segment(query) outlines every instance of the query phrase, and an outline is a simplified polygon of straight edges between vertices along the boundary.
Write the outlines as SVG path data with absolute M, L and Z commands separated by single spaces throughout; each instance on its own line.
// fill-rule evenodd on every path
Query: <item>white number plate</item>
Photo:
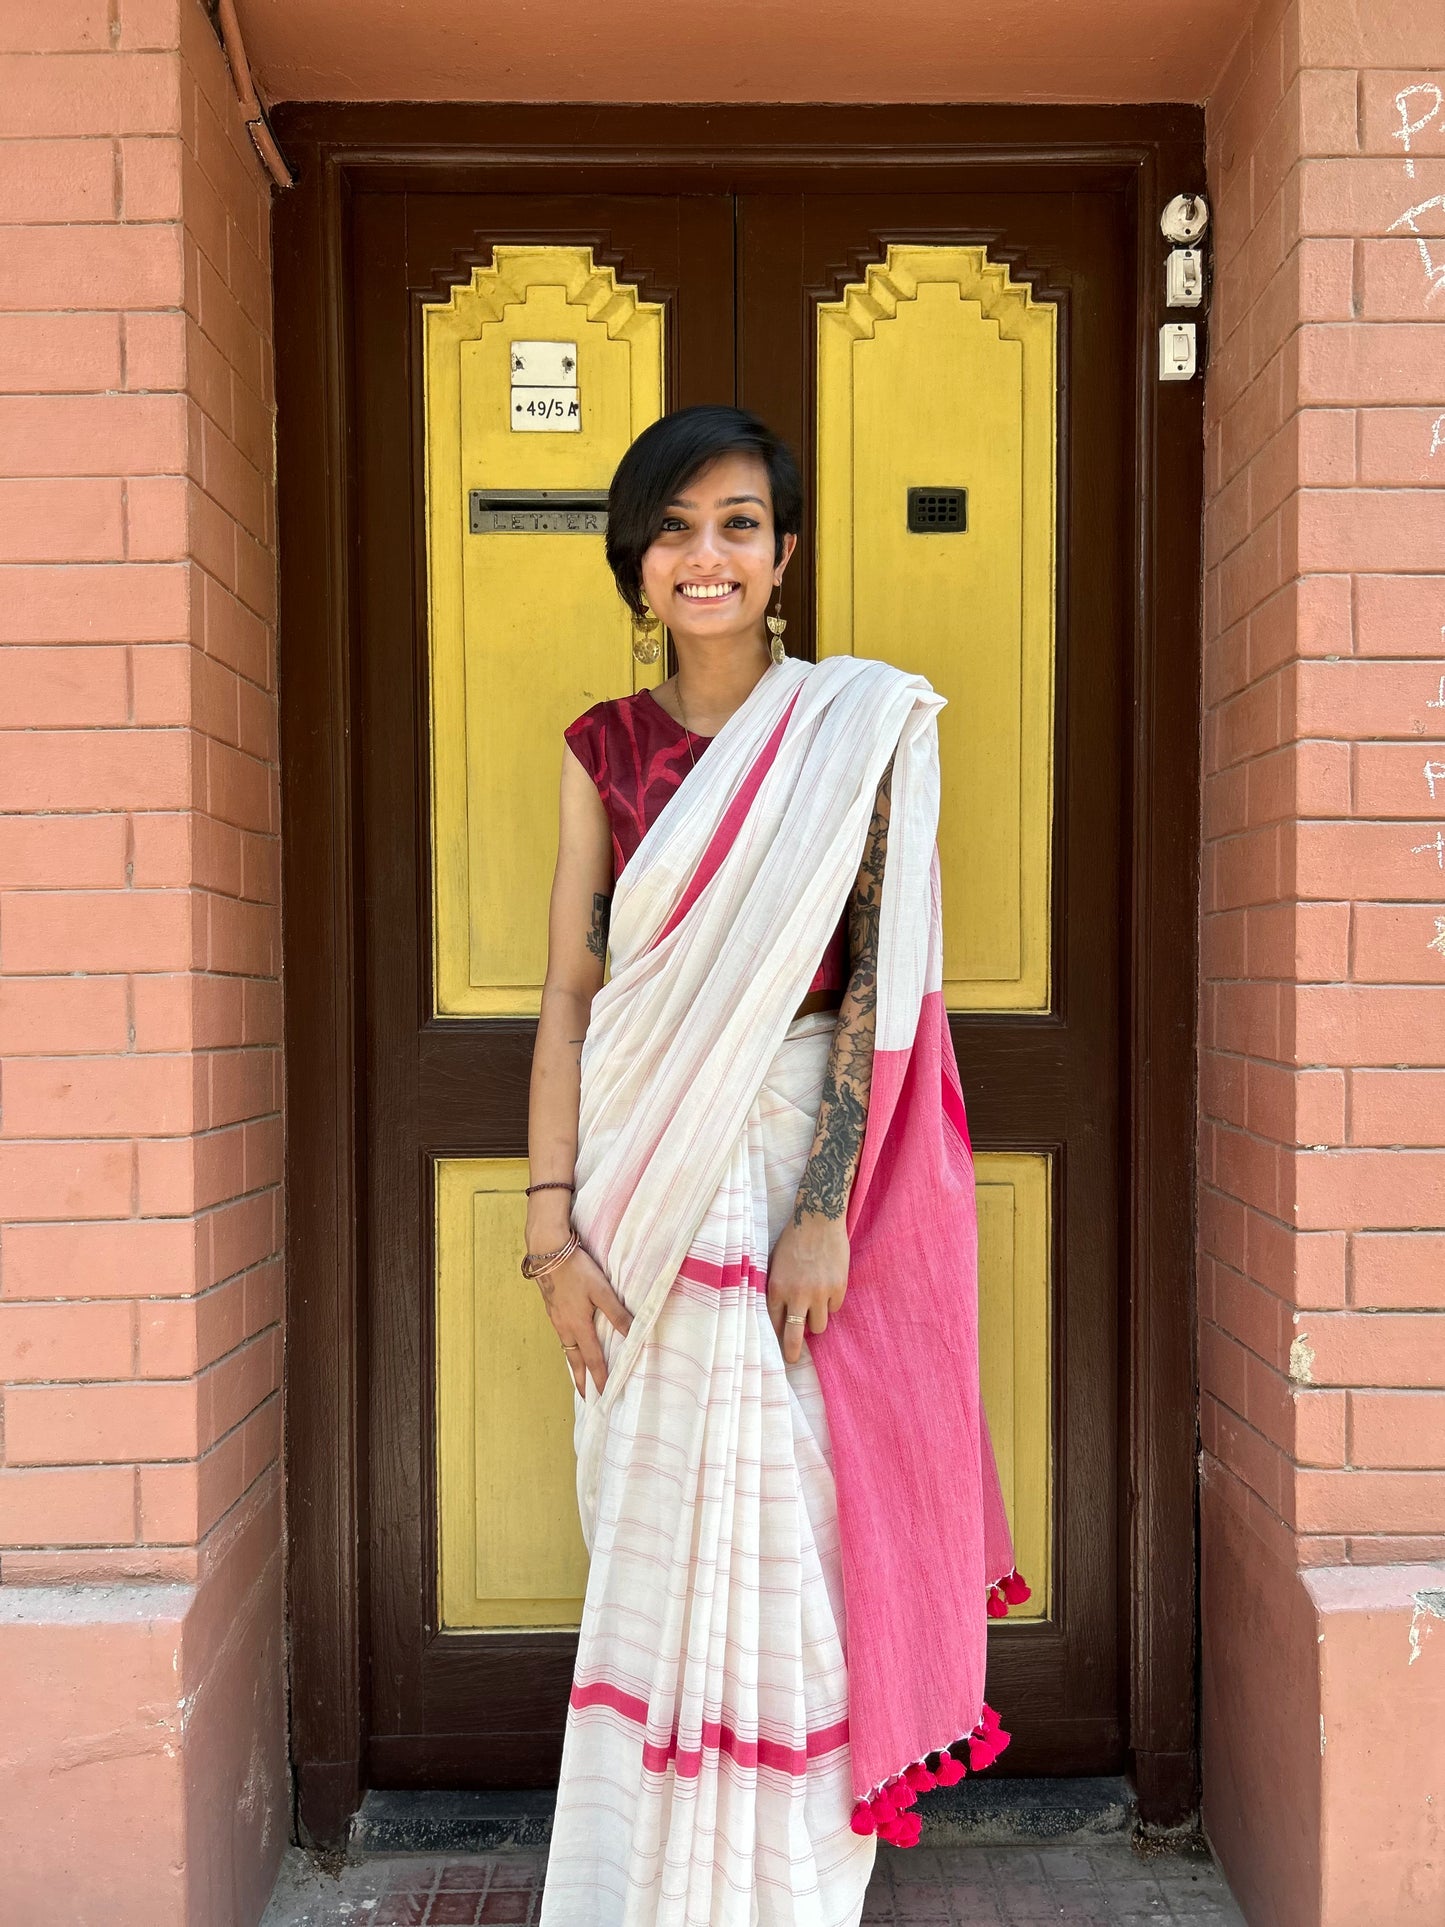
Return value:
M 514 387 L 511 391 L 511 428 L 516 431 L 580 431 L 581 424 L 579 391 L 575 388 Z
M 570 341 L 517 341 L 511 343 L 510 421 L 514 432 L 580 432 L 581 424 L 576 342 Z

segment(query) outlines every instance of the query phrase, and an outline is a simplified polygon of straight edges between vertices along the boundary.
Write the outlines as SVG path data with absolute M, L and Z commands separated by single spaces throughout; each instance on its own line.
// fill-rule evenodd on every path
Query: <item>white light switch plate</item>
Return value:
M 1198 249 L 1177 248 L 1170 251 L 1166 260 L 1166 305 L 1170 307 L 1198 307 L 1202 300 L 1202 251 Z
M 1196 325 L 1192 322 L 1169 322 L 1161 326 L 1159 341 L 1159 379 L 1166 381 L 1182 381 L 1191 379 L 1196 371 Z

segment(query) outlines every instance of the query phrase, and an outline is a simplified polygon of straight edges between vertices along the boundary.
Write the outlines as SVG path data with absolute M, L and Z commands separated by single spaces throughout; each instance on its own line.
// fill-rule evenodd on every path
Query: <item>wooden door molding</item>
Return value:
M 1202 384 L 1158 384 L 1155 346 L 1162 253 L 1156 212 L 1174 193 L 1203 186 L 1203 111 L 1194 107 L 589 107 L 299 105 L 279 108 L 275 118 L 299 185 L 278 203 L 274 225 L 281 558 L 281 700 L 287 1076 L 288 1286 L 287 1435 L 292 1726 L 299 1823 L 311 1839 L 338 1841 L 363 1789 L 367 1569 L 362 1060 L 354 472 L 348 241 L 349 205 L 357 190 L 511 193 L 716 192 L 887 186 L 1057 188 L 1083 179 L 1126 197 L 1134 233 L 1133 526 L 1121 533 L 1134 593 L 1128 815 L 1127 1195 L 1121 1200 L 1126 1434 L 1121 1465 L 1120 1590 L 1131 1603 L 1125 1724 L 1143 1817 L 1175 1823 L 1197 1807 L 1197 1578 L 1193 1179 L 1202 465 Z

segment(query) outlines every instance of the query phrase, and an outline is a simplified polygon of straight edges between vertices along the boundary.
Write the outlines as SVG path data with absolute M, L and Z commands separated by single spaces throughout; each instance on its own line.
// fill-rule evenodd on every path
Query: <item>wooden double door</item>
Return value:
M 525 168 L 476 180 L 364 172 L 336 205 L 342 355 L 332 421 L 346 424 L 347 691 L 311 694 L 347 714 L 356 1100 L 354 1376 L 337 1375 L 358 1545 L 349 1578 L 358 1694 L 353 1733 L 360 1785 L 546 1787 L 557 1770 L 584 1568 L 571 1485 L 570 1391 L 534 1292 L 518 1276 L 529 1064 L 544 950 L 562 726 L 591 702 L 667 673 L 638 667 L 602 555 L 600 498 L 621 449 L 665 407 L 736 400 L 786 435 L 801 459 L 809 511 L 785 593 L 789 647 L 807 657 L 852 650 L 923 672 L 949 700 L 940 720 L 947 999 L 978 1160 L 984 1392 L 1031 1602 L 990 1631 L 990 1695 L 1016 1736 L 1000 1772 L 1102 1774 L 1131 1766 L 1140 1741 L 1137 1590 L 1150 1571 L 1131 1497 L 1138 1474 L 1137 1228 L 1153 1208 L 1135 1183 L 1136 913 L 1142 299 L 1137 198 L 1117 171 L 1080 165 L 1072 174 L 957 170 L 940 184 L 860 168 L 837 179 L 645 176 L 601 194 L 568 173 L 540 192 Z M 321 1465 L 321 1414 L 307 1416 L 293 1467 L 292 1518 L 305 1529 L 296 1465 Z M 1193 1715 L 1183 1683 L 1184 1745 L 1163 1748 L 1174 1805 Z M 308 1726 L 328 1714 L 298 1712 L 304 1802 Z M 292 499 L 315 453 L 293 456 Z

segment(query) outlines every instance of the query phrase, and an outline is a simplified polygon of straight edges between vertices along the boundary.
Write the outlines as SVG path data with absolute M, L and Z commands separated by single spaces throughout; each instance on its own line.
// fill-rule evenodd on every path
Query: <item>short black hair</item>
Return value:
M 700 471 L 721 456 L 737 452 L 758 457 L 768 474 L 775 534 L 775 559 L 781 560 L 784 536 L 801 532 L 803 493 L 798 466 L 788 446 L 756 416 L 735 406 L 702 404 L 667 413 L 641 433 L 626 451 L 615 473 L 609 490 L 606 556 L 624 601 L 636 616 L 643 612 L 642 557 L 659 533 L 668 506 Z

